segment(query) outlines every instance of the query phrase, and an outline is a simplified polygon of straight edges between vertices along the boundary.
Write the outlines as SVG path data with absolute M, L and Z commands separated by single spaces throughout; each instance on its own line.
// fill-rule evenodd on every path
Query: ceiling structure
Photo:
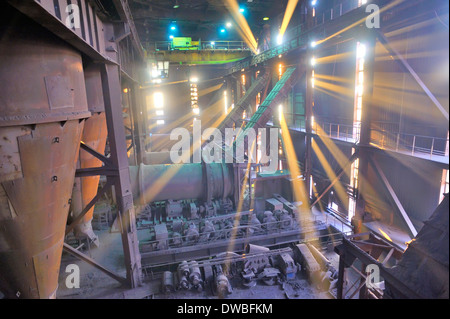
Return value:
M 129 4 L 138 33 L 143 44 L 158 41 L 169 41 L 169 35 L 190 37 L 195 41 L 200 39 L 204 41 L 226 41 L 240 40 L 239 36 L 233 26 L 226 27 L 227 22 L 233 22 L 225 0 L 129 0 Z M 238 5 L 246 11 L 241 12 L 246 18 L 253 33 L 257 38 L 265 24 L 280 24 L 288 0 L 240 0 Z M 170 27 L 175 27 L 174 31 Z

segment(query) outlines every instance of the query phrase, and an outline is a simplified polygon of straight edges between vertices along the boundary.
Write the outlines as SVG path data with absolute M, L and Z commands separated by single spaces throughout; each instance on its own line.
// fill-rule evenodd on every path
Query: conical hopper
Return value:
M 0 152 L 0 289 L 7 298 L 55 298 L 65 231 L 84 119 L 90 116 L 87 107 L 82 59 L 79 53 L 35 24 L 11 9 L 6 8 L 0 15 L 2 19 L 0 50 Z
M 85 70 L 86 90 L 87 94 L 88 108 L 93 114 L 90 118 L 86 120 L 82 136 L 82 142 L 100 154 L 104 155 L 107 137 L 107 128 L 106 119 L 104 111 L 104 104 L 100 69 L 95 65 L 89 65 Z M 72 204 L 71 209 L 73 218 L 77 217 L 96 195 L 98 191 L 100 176 L 88 176 L 90 177 L 76 178 L 75 180 L 72 198 Z M 78 239 L 87 238 L 99 246 L 98 236 L 94 233 L 92 226 L 94 207 L 92 207 L 84 216 L 82 220 L 74 228 L 74 234 Z M 78 167 L 83 168 L 102 167 L 102 162 L 86 151 L 80 149 Z
M 107 131 L 105 113 L 95 114 L 85 122 L 82 138 L 82 142 L 100 154 L 104 154 L 107 136 Z M 75 181 L 72 199 L 72 211 L 73 217 L 77 217 L 96 195 L 98 191 L 100 176 L 88 176 L 90 177 L 76 178 Z M 94 208 L 93 206 L 84 216 L 74 229 L 74 235 L 78 238 L 88 238 L 99 246 L 98 238 L 95 234 L 92 227 L 92 223 Z M 79 160 L 78 164 L 80 168 L 102 167 L 102 162 L 92 155 L 85 151 L 80 150 Z

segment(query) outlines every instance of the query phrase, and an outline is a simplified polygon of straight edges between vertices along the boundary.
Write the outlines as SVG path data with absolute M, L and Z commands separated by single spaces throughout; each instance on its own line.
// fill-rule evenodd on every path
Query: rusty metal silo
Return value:
M 84 120 L 90 116 L 87 106 L 85 82 L 81 55 L 65 43 L 18 13 L 9 15 L 4 13 L 0 30 L 0 112 L 0 289 L 7 298 L 55 298 L 65 231 Z
M 107 126 L 104 108 L 104 104 L 100 69 L 94 65 L 90 65 L 84 69 L 86 84 L 86 89 L 89 111 L 92 111 L 92 116 L 86 120 L 82 136 L 82 142 L 100 154 L 104 154 L 106 145 L 107 135 Z M 97 194 L 100 176 L 87 176 L 89 177 L 76 178 L 73 191 L 71 211 L 72 211 L 72 217 L 77 217 Z M 74 235 L 78 238 L 87 238 L 97 245 L 99 245 L 98 238 L 94 232 L 92 226 L 94 207 L 92 207 L 84 216 L 82 220 L 74 227 Z M 85 151 L 80 150 L 78 165 L 79 168 L 83 168 L 102 167 L 102 161 Z

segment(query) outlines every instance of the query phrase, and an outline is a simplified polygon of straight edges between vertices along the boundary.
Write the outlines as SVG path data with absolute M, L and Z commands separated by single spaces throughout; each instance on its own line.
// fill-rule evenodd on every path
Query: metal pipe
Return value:
M 130 173 L 133 195 L 139 200 L 142 205 L 157 201 L 162 201 L 170 199 L 174 200 L 193 199 L 203 199 L 206 201 L 213 199 L 226 198 L 233 194 L 233 171 L 225 164 L 213 163 L 209 164 L 195 163 L 193 164 L 150 165 L 130 166 Z

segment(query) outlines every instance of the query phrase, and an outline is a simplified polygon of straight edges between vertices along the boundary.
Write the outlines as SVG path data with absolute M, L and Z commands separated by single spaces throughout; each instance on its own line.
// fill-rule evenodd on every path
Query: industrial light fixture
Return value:
M 277 44 L 280 45 L 283 43 L 283 35 L 279 34 L 277 37 Z
M 165 124 L 165 120 L 157 120 L 157 125 L 164 125 Z
M 245 9 L 244 8 L 240 8 L 239 11 L 240 13 L 244 13 L 245 11 Z
M 314 66 L 316 65 L 316 60 L 314 56 L 311 60 L 311 65 Z
M 316 41 L 312 41 L 314 42 L 311 42 L 311 47 L 314 48 L 317 46 L 317 42 Z
M 313 0 L 311 3 L 312 6 L 315 6 L 317 4 L 317 0 Z
M 175 4 L 173 6 L 174 9 L 178 9 L 180 6 L 178 2 L 179 1 L 175 1 Z
M 267 21 L 271 18 L 267 17 L 264 17 L 263 20 L 265 21 Z
M 169 35 L 171 36 L 168 38 L 173 39 L 174 39 L 174 36 L 173 35 Z
M 196 77 L 192 77 L 194 78 L 190 78 L 190 82 L 197 83 L 198 82 L 198 78 Z
M 226 25 L 227 29 L 228 28 L 232 27 L 232 23 L 231 22 L 227 22 Z
M 223 28 L 220 30 L 221 33 L 225 33 L 226 31 L 227 30 Z

